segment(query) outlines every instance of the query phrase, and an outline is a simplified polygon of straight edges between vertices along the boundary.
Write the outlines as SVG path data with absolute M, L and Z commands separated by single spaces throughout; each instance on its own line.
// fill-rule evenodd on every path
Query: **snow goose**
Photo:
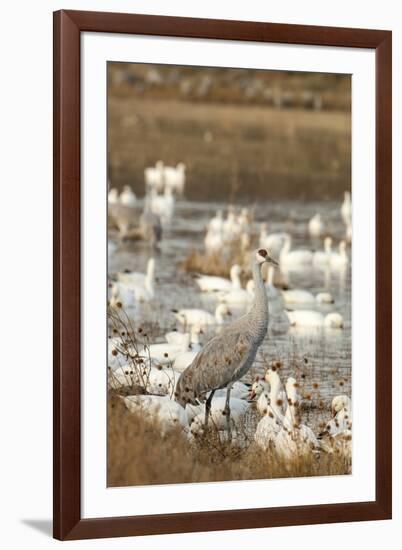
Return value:
M 234 211 L 229 211 L 226 219 L 223 224 L 223 239 L 224 243 L 231 243 L 239 237 L 241 230 L 236 218 L 236 215 Z
M 268 450 L 271 447 L 275 447 L 275 443 L 278 435 L 282 428 L 282 424 L 280 420 L 276 416 L 270 405 L 268 405 L 266 410 L 266 414 L 262 417 L 257 425 L 256 430 L 254 435 L 254 439 L 257 445 L 264 451 Z
M 150 204 L 152 212 L 158 215 L 163 222 L 168 222 L 172 219 L 174 211 L 175 205 L 175 199 L 172 191 L 170 188 L 166 188 L 163 194 L 157 194 L 155 190 L 152 190 L 150 198 Z
M 249 209 L 247 208 L 242 208 L 240 213 L 237 219 L 237 222 L 242 233 L 247 233 L 249 229 L 250 223 L 250 216 Z
M 240 277 L 242 270 L 239 265 L 236 264 L 231 267 L 230 272 L 230 280 L 223 277 L 215 276 L 209 276 L 205 275 L 197 277 L 195 281 L 196 283 L 203 292 L 230 291 L 234 289 L 241 289 L 241 284 Z
M 133 290 L 138 301 L 148 301 L 154 298 L 155 292 L 154 284 L 155 282 L 155 262 L 154 258 L 149 258 L 147 265 L 147 270 L 146 274 L 135 272 L 119 272 L 117 275 L 118 282 L 125 286 L 129 289 Z
M 109 305 L 114 308 L 120 308 L 124 309 L 128 313 L 129 313 L 136 309 L 137 303 L 137 296 L 134 290 L 126 285 L 120 282 L 116 282 L 112 284 L 109 301 Z
M 325 316 L 319 312 L 311 310 L 302 310 L 292 311 L 286 310 L 285 312 L 288 318 L 290 325 L 295 327 L 318 328 L 322 327 L 325 328 L 343 328 L 343 317 L 338 313 L 330 313 Z
M 143 370 L 143 378 L 145 383 L 145 387 L 148 392 L 153 395 L 161 395 L 159 396 L 167 395 L 171 396 L 174 392 L 175 384 L 177 381 L 178 375 L 172 368 L 165 368 L 149 367 Z
M 155 190 L 160 192 L 163 191 L 164 185 L 164 165 L 162 161 L 157 161 L 154 167 L 149 167 L 145 168 L 144 173 L 145 182 L 147 190 L 155 189 Z
M 266 223 L 262 223 L 260 228 L 260 232 L 259 243 L 262 248 L 267 248 L 274 257 L 278 257 L 286 239 L 291 237 L 287 232 L 268 233 L 268 226 Z
M 350 398 L 345 395 L 340 395 L 333 398 L 331 409 L 333 416 L 326 424 L 324 429 L 319 435 L 321 445 L 325 451 L 341 453 L 346 458 L 350 459 L 352 454 L 352 407 Z
M 120 203 L 125 206 L 132 207 L 134 207 L 136 203 L 136 196 L 129 185 L 125 185 L 120 195 Z
M 268 407 L 269 403 L 270 405 L 269 392 L 269 384 L 263 379 L 257 378 L 253 383 L 250 389 L 249 398 L 250 402 L 255 400 L 257 410 L 261 416 L 267 415 Z
M 329 265 L 331 259 L 332 251 L 332 238 L 327 236 L 324 240 L 324 250 L 320 250 L 313 253 L 313 265 L 316 267 L 325 266 Z
M 222 249 L 224 243 L 223 240 L 223 233 L 221 230 L 217 231 L 209 229 L 206 234 L 204 241 L 205 250 L 209 256 L 218 252 Z
M 183 195 L 186 178 L 186 173 L 185 175 L 186 168 L 184 163 L 180 162 L 176 167 L 166 166 L 164 168 L 164 173 L 163 171 L 165 189 L 169 189 L 173 192 Z
M 111 204 L 118 204 L 119 200 L 119 194 L 116 188 L 112 188 L 108 193 L 108 203 Z
M 332 295 L 328 292 L 319 292 L 315 297 L 315 301 L 320 304 L 330 304 L 334 303 L 334 299 Z
M 295 378 L 289 377 L 286 382 L 285 386 L 287 395 L 288 405 L 285 415 L 285 425 L 293 432 L 292 434 L 293 438 L 297 438 L 302 445 L 307 446 L 311 449 L 319 449 L 320 445 L 318 440 L 313 431 L 307 425 L 300 423 L 299 412 L 299 408 L 301 399 L 297 391 L 298 385 Z M 308 448 L 304 450 L 309 450 Z
M 211 218 L 211 219 L 208 224 L 208 231 L 212 232 L 213 233 L 218 233 L 222 231 L 223 227 L 223 214 L 222 210 L 218 210 L 215 217 Z
M 190 333 L 186 333 L 184 339 L 180 343 L 176 344 L 169 343 L 167 342 L 163 343 L 151 344 L 148 347 L 148 352 L 150 357 L 157 362 L 162 365 L 171 363 L 176 357 L 185 351 L 189 350 L 190 342 Z
M 123 398 L 124 403 L 129 411 L 136 413 L 142 413 L 150 418 L 160 422 L 162 435 L 166 435 L 172 428 L 180 427 L 187 428 L 187 417 L 183 408 L 175 401 L 168 396 L 134 395 L 136 396 L 128 396 Z
M 172 310 L 177 320 L 184 325 L 196 325 L 202 328 L 212 325 L 223 325 L 226 316 L 230 316 L 231 313 L 226 304 L 220 304 L 216 307 L 215 314 L 212 314 L 205 310 L 192 308 L 185 308 L 178 310 Z
M 210 415 L 209 417 L 216 429 L 223 430 L 226 428 L 226 417 L 225 413 L 226 401 L 226 397 L 215 397 L 211 404 Z M 244 417 L 250 406 L 248 402 L 242 399 L 231 397 L 230 400 L 231 422 L 233 423 L 235 428 L 240 425 Z M 201 411 L 192 420 L 190 424 L 190 431 L 192 435 L 197 436 L 203 434 L 205 427 L 205 405 L 203 405 Z
M 232 386 L 231 391 L 231 397 L 248 401 L 249 400 L 250 386 L 240 381 L 236 381 Z M 214 397 L 226 397 L 226 389 L 219 389 L 215 391 Z
M 351 222 L 352 210 L 351 195 L 349 191 L 345 191 L 344 194 L 344 200 L 341 207 L 341 215 L 344 223 L 347 225 Z
M 287 397 L 278 373 L 274 366 L 266 371 L 265 377 L 265 381 L 269 383 L 270 387 L 269 397 L 270 405 L 276 416 L 278 418 L 283 422 L 283 416 L 287 408 Z
M 228 292 L 222 293 L 219 296 L 219 301 L 222 303 L 237 305 L 248 305 L 253 301 L 254 297 L 254 280 L 249 280 L 246 285 L 246 289 L 238 288 L 234 289 Z
M 191 341 L 188 349 L 177 355 L 174 360 L 173 365 L 174 370 L 178 372 L 183 372 L 192 362 L 202 347 L 201 344 L 199 335 L 203 333 L 202 329 L 194 325 L 191 332 Z
M 339 244 L 339 252 L 337 253 L 332 253 L 330 257 L 330 265 L 331 269 L 341 269 L 347 266 L 349 262 L 349 259 L 346 250 L 346 243 L 343 239 Z
M 324 225 L 321 216 L 321 214 L 317 213 L 310 219 L 308 225 L 308 229 L 310 236 L 315 237 L 320 237 L 323 232 L 324 228 Z
M 279 260 L 280 266 L 286 269 L 302 269 L 311 266 L 313 259 L 313 254 L 310 250 L 302 249 L 295 250 L 291 250 L 291 246 L 292 242 L 290 237 L 285 238 L 283 247 L 280 253 Z
M 282 291 L 282 295 L 284 299 L 285 305 L 294 304 L 312 304 L 316 302 L 314 295 L 310 292 L 306 290 L 300 289 L 292 289 L 290 290 Z

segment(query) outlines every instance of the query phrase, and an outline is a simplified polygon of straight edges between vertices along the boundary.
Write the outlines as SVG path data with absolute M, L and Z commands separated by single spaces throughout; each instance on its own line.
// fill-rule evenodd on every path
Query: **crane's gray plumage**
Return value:
M 229 416 L 229 398 L 231 385 L 243 376 L 251 368 L 258 349 L 266 335 L 268 327 L 268 301 L 265 287 L 261 272 L 261 267 L 264 262 L 276 263 L 268 254 L 264 248 L 252 254 L 252 270 L 255 287 L 255 297 L 252 307 L 249 312 L 222 330 L 220 334 L 211 339 L 197 355 L 191 364 L 180 376 L 176 387 L 175 398 L 184 408 L 187 403 L 195 404 L 199 401 L 204 401 L 207 393 L 212 392 L 207 401 L 206 414 L 206 424 L 208 419 L 211 396 L 215 390 L 227 387 L 227 412 Z

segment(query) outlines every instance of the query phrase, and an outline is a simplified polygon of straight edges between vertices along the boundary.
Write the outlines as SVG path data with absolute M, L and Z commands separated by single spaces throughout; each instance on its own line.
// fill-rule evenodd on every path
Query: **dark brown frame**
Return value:
M 250 22 L 62 10 L 54 13 L 54 325 L 54 536 L 60 540 L 235 529 L 337 522 L 389 519 L 392 511 L 391 398 L 392 259 L 391 208 L 391 93 L 392 35 L 390 31 L 338 28 Z M 372 502 L 346 503 L 306 506 L 92 519 L 81 519 L 80 497 L 81 489 L 80 449 L 80 173 L 80 36 L 83 31 L 167 36 L 364 48 L 375 48 L 376 64 L 376 500 Z

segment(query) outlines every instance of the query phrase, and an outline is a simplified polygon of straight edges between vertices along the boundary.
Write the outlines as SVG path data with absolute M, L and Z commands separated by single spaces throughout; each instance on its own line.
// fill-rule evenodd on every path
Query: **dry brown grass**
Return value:
M 233 188 L 238 199 L 251 202 L 257 197 L 268 200 L 286 197 L 322 199 L 328 197 L 336 197 L 350 187 L 351 135 L 350 113 L 342 112 L 278 111 L 261 106 L 187 103 L 132 97 L 119 97 L 112 93 L 108 97 L 108 116 L 109 176 L 114 186 L 119 188 L 125 184 L 132 185 L 135 192 L 141 196 L 144 192 L 144 167 L 153 165 L 159 158 L 169 165 L 184 161 L 188 169 L 185 196 L 192 200 L 233 200 Z
M 225 251 L 225 255 L 220 254 L 208 254 L 195 250 L 191 250 L 181 266 L 186 272 L 200 273 L 208 275 L 228 277 L 230 272 L 230 269 L 235 263 L 241 266 L 245 272 L 243 276 L 249 275 L 250 273 L 248 252 L 244 252 L 237 248 L 228 246 Z
M 170 432 L 163 437 L 157 422 L 151 421 L 140 414 L 130 413 L 119 398 L 110 393 L 109 398 L 108 425 L 108 486 L 126 486 L 194 482 L 206 482 L 235 480 L 342 475 L 350 473 L 350 465 L 347 459 L 338 454 L 305 455 L 289 460 L 282 459 L 272 451 L 263 452 L 251 441 L 242 448 L 220 440 L 217 432 L 211 429 L 206 436 L 201 437 L 190 443 L 183 432 L 179 429 Z

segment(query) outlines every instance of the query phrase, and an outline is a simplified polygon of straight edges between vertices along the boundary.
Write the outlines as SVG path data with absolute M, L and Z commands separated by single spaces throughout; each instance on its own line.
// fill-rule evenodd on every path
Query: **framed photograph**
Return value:
M 391 31 L 61 10 L 54 15 L 54 536 L 60 540 L 386 519 L 391 518 L 391 248 Z

